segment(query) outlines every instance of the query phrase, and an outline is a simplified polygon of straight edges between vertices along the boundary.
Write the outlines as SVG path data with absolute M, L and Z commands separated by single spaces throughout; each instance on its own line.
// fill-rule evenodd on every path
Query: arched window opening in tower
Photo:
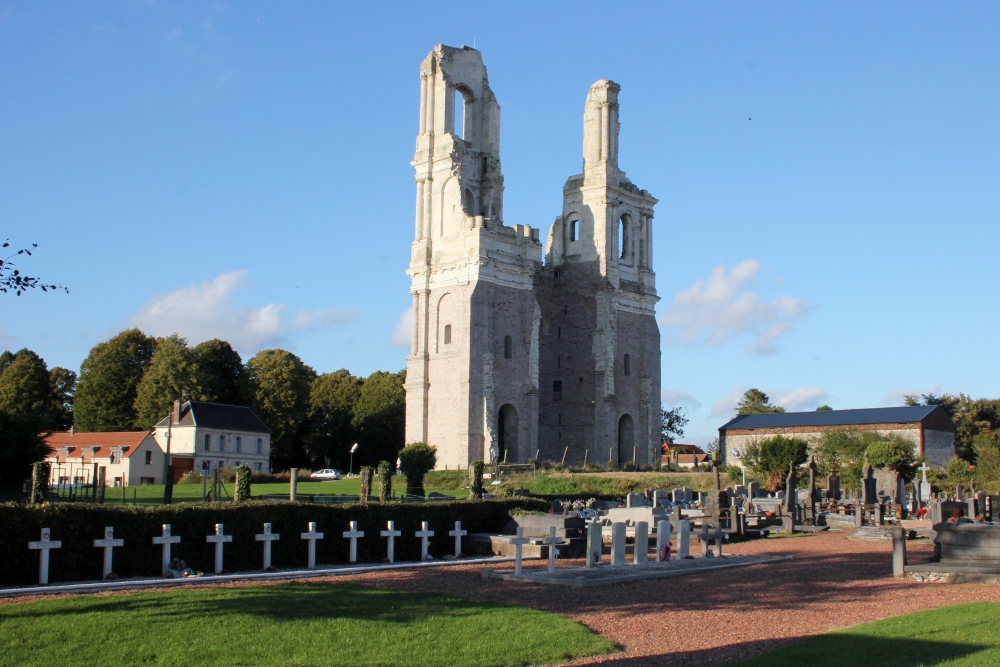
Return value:
M 461 90 L 456 89 L 454 95 L 454 124 L 453 133 L 456 138 L 464 139 L 465 127 L 465 113 L 466 109 L 465 98 Z
M 512 359 L 512 337 L 508 335 L 504 339 L 504 359 Z
M 444 328 L 444 344 L 447 345 L 451 343 L 452 333 L 452 328 L 450 324 L 446 324 Z
M 570 241 L 574 242 L 579 240 L 579 220 L 572 220 L 570 223 Z

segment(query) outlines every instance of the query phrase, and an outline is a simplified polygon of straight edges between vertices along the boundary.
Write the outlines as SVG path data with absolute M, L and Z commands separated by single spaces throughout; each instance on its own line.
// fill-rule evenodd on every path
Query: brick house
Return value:
M 149 431 L 82 433 L 72 430 L 44 435 L 44 442 L 52 451 L 45 459 L 50 465 L 50 484 L 52 488 L 92 484 L 96 477 L 95 466 L 106 466 L 105 485 L 113 487 L 163 483 L 164 453 Z

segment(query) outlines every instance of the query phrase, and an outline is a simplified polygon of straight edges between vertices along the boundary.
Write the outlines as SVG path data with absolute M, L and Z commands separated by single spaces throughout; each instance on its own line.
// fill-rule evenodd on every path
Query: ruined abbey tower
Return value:
M 591 85 L 584 110 L 583 173 L 569 177 L 563 189 L 563 209 L 551 229 L 543 252 L 536 227 L 504 223 L 503 182 L 499 150 L 500 108 L 489 86 L 480 51 L 438 45 L 421 64 L 419 129 L 414 160 L 417 190 L 414 239 L 409 270 L 414 316 L 406 383 L 406 443 L 424 441 L 438 447 L 438 467 L 463 467 L 476 460 L 522 462 L 536 458 L 602 465 L 653 464 L 659 453 L 660 338 L 653 311 L 657 300 L 652 262 L 652 216 L 656 199 L 630 182 L 618 166 L 618 85 L 605 79 Z

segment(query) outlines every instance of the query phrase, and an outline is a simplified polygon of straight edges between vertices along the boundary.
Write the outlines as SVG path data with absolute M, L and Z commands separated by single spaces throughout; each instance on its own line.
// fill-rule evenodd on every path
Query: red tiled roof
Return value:
M 88 454 L 83 448 L 96 447 L 94 458 L 110 458 L 112 448 L 124 448 L 126 457 L 131 456 L 146 437 L 150 435 L 149 431 L 126 432 L 97 432 L 85 433 L 64 431 L 52 433 L 44 437 L 45 444 L 53 450 L 50 456 L 58 455 L 57 448 L 68 447 L 74 448 L 69 452 L 69 458 L 81 458 Z

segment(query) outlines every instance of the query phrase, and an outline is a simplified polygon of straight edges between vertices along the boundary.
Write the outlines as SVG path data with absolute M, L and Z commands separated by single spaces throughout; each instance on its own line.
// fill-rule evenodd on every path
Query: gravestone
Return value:
M 434 531 L 430 530 L 429 531 L 428 522 L 425 521 L 421 523 L 421 530 L 415 532 L 415 536 L 421 538 L 421 561 L 433 560 L 428 551 L 428 542 L 429 538 L 434 536 Z M 519 530 L 519 537 L 521 534 Z
M 747 496 L 752 499 L 758 497 L 760 494 L 760 485 L 756 481 L 752 481 L 747 484 Z
M 554 573 L 556 568 L 555 563 L 558 552 L 557 545 L 562 542 L 562 538 L 556 535 L 556 528 L 552 525 L 548 538 L 543 539 L 543 543 L 549 546 L 548 555 L 548 573 Z
M 508 538 L 508 542 L 515 546 L 515 575 L 520 576 L 522 572 L 523 546 L 531 543 L 531 538 L 525 537 L 523 534 L 523 528 L 518 527 L 516 536 Z
M 648 530 L 648 523 L 644 521 L 640 521 L 635 524 L 633 560 L 636 565 L 645 565 L 648 558 L 648 547 L 649 543 Z
M 158 544 L 162 545 L 162 565 L 161 572 L 164 577 L 168 576 L 170 571 L 169 565 L 171 560 L 171 545 L 181 541 L 181 536 L 171 536 L 171 524 L 162 524 L 162 536 L 154 536 L 152 539 L 153 544 Z
M 628 493 L 626 497 L 626 508 L 642 507 L 646 506 L 645 498 L 643 494 L 635 493 Z
M 836 472 L 831 472 L 827 478 L 827 484 L 826 495 L 828 501 L 835 502 L 840 500 L 840 483 L 839 474 Z
M 818 474 L 818 469 L 814 456 L 810 455 L 807 466 L 808 470 L 809 480 L 808 484 L 809 500 L 810 504 L 820 501 L 820 495 L 816 485 L 816 478 Z
M 625 565 L 626 559 L 626 524 L 623 522 L 612 523 L 611 566 L 621 566 Z
M 931 500 L 932 494 L 932 488 L 927 479 L 927 475 L 928 467 L 925 461 L 920 468 L 922 475 L 921 481 L 919 485 L 919 498 L 922 503 L 927 503 Z
M 324 534 L 316 531 L 316 522 L 308 522 L 307 531 L 300 534 L 302 540 L 308 540 L 307 569 L 316 569 L 316 541 L 324 538 Z M 356 545 L 355 538 L 351 537 L 351 562 L 356 561 Z M 351 522 L 351 529 L 356 530 L 356 522 Z M 345 533 L 344 537 L 348 537 L 347 533 Z
M 387 559 L 390 564 L 394 562 L 394 539 L 402 535 L 402 531 L 396 530 L 395 529 L 394 521 L 387 521 L 387 530 L 380 531 L 380 536 L 388 538 L 387 555 Z
M 668 492 L 663 490 L 653 490 L 653 506 L 656 507 L 662 508 L 666 506 L 666 503 L 670 502 L 670 496 Z
M 656 557 L 658 561 L 664 561 L 669 560 L 671 528 L 671 522 L 664 520 L 660 520 L 657 525 Z
M 595 520 L 587 525 L 586 540 L 587 540 L 586 553 L 586 567 L 589 568 L 602 564 L 603 538 L 601 524 Z
M 690 522 L 686 520 L 681 520 L 679 523 L 677 546 L 677 558 L 682 559 L 689 558 L 690 544 Z
M 215 574 L 221 574 L 223 571 L 223 548 L 225 543 L 232 542 L 232 536 L 224 534 L 224 524 L 215 524 L 215 533 L 206 537 L 206 542 L 215 544 Z
M 113 549 L 124 545 L 124 540 L 114 538 L 114 531 L 113 527 L 105 527 L 104 532 L 104 537 L 93 541 L 94 548 L 95 547 L 104 549 L 103 568 L 102 578 L 106 580 L 113 570 L 112 565 L 112 553 Z
M 873 470 L 866 457 L 863 469 L 863 476 L 861 479 L 862 491 L 861 502 L 865 505 L 872 505 L 878 503 L 876 483 Z
M 468 531 L 461 529 L 461 521 L 456 521 L 453 530 L 448 533 L 449 536 L 454 537 L 455 541 L 454 556 L 457 560 L 462 554 L 462 536 L 467 535 Z
M 786 484 L 783 508 L 786 514 L 794 515 L 796 508 L 797 495 L 796 488 L 797 479 L 796 478 L 796 467 L 793 460 L 790 464 L 790 468 L 786 478 Z
M 272 542 L 280 539 L 280 534 L 272 533 L 272 523 L 263 523 L 263 533 L 255 535 L 255 540 L 263 542 L 263 570 L 268 571 L 271 567 Z M 170 526 L 164 526 L 165 530 Z M 168 551 L 165 557 L 169 555 Z
M 39 584 L 46 585 L 49 583 L 49 576 L 50 550 L 54 549 L 58 549 L 62 547 L 62 542 L 58 540 L 51 540 L 51 530 L 47 527 L 42 527 L 40 534 L 40 541 L 29 541 L 28 546 L 29 550 L 40 550 L 39 579 Z

